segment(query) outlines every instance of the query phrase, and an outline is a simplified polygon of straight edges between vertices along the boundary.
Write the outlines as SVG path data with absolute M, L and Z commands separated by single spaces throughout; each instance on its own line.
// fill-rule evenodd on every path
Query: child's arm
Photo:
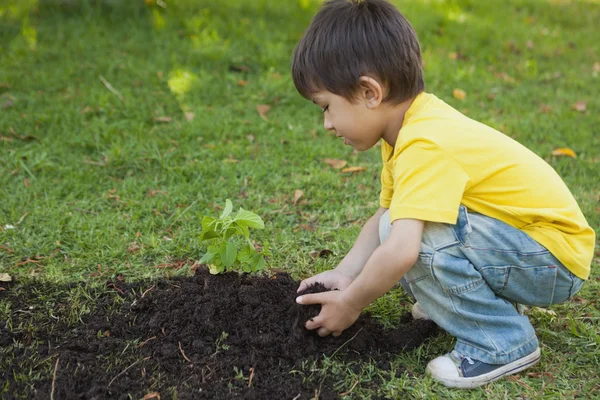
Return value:
M 387 209 L 380 207 L 374 215 L 366 222 L 361 231 L 352 248 L 334 270 L 325 272 L 311 277 L 301 282 L 298 291 L 301 291 L 311 284 L 317 282 L 323 283 L 326 287 L 330 288 L 345 289 L 361 272 L 371 255 L 380 244 L 379 237 L 379 221 L 381 217 Z
M 306 323 L 306 329 L 318 329 L 319 335 L 324 336 L 331 334 L 338 335 L 354 323 L 363 309 L 376 299 L 391 289 L 398 282 L 417 260 L 420 248 L 424 222 L 419 220 L 405 219 L 394 221 L 389 238 L 373 252 L 363 269 L 355 280 L 344 291 L 332 291 L 323 293 L 304 295 L 296 300 L 301 304 L 322 304 L 322 309 L 319 315 Z

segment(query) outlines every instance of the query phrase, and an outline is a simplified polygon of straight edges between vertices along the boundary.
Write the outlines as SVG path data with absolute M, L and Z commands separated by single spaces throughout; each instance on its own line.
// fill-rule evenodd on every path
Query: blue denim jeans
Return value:
M 456 225 L 425 222 L 421 248 L 418 260 L 400 282 L 407 292 L 419 302 L 428 316 L 442 328 L 457 338 L 455 349 L 459 354 L 491 364 L 505 364 L 530 354 L 539 346 L 534 330 L 527 317 L 518 313 L 513 302 L 542 307 L 563 302 L 572 297 L 582 286 L 583 280 L 573 274 L 544 247 L 521 231 L 501 221 L 476 213 L 469 212 L 461 205 Z M 388 211 L 381 217 L 379 233 L 382 244 L 389 235 L 391 227 Z

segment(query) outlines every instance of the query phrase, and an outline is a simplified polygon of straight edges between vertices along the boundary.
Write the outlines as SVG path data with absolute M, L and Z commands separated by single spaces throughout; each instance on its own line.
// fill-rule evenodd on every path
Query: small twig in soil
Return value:
M 178 342 L 179 348 L 180 351 L 182 355 L 188 362 L 192 363 L 192 362 L 185 354 L 183 350 L 180 342 Z
M 53 378 L 51 388 L 50 400 L 54 400 L 54 393 L 55 389 L 56 375 L 59 362 L 60 358 L 57 358 L 53 374 Z
M 157 392 L 152 392 L 145 395 L 142 400 L 147 400 L 156 398 L 156 399 L 160 400 L 161 398 L 160 394 Z
M 123 102 L 125 102 L 125 101 L 121 93 L 114 88 L 101 74 L 99 77 L 99 78 L 108 90 L 112 92 L 114 94 Z
M 300 392 L 297 396 L 292 399 L 293 400 L 297 400 L 301 397 L 301 393 Z
M 251 386 L 255 371 L 253 367 L 251 367 L 250 370 L 250 374 L 249 378 L 248 387 L 250 388 Z
M 124 294 L 124 292 L 113 283 L 111 283 L 106 286 L 108 288 L 112 288 L 122 294 Z
M 108 387 L 120 376 L 122 375 L 128 370 L 137 364 L 141 361 L 145 361 L 151 358 L 152 357 L 145 357 L 147 358 L 139 359 L 132 364 L 126 368 L 121 372 L 117 375 L 109 382 Z
M 340 392 L 340 396 L 345 396 L 351 393 L 360 381 L 356 380 L 353 385 L 348 391 L 341 393 Z
M 155 336 L 151 337 L 147 339 L 141 343 L 137 345 L 138 348 L 143 346 L 148 342 L 157 338 L 158 337 Z
M 141 298 L 142 298 L 150 291 L 155 288 L 155 285 L 152 285 L 152 286 L 142 293 Z
M 345 342 L 339 347 L 335 351 L 330 357 L 333 358 L 338 351 L 351 341 L 361 332 L 363 328 L 360 328 L 354 336 Z

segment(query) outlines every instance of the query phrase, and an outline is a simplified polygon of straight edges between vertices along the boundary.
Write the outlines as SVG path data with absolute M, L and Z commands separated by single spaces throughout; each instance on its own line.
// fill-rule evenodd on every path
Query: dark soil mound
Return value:
M 195 399 L 224 399 L 238 398 L 257 399 L 313 399 L 317 390 L 320 398 L 338 398 L 337 393 L 325 382 L 303 382 L 302 374 L 289 372 L 301 370 L 324 354 L 347 360 L 374 359 L 385 363 L 394 353 L 411 349 L 419 345 L 437 330 L 432 322 L 405 319 L 397 329 L 386 330 L 367 313 L 339 337 L 321 338 L 303 328 L 305 321 L 318 314 L 320 306 L 300 306 L 295 303 L 297 283 L 284 273 L 269 278 L 232 274 L 213 276 L 204 271 L 198 271 L 195 277 L 125 285 L 120 282 L 111 283 L 121 295 L 117 296 L 106 293 L 100 296 L 95 310 L 85 316 L 82 323 L 69 327 L 65 322 L 29 321 L 36 329 L 15 329 L 27 314 L 18 312 L 37 300 L 11 296 L 11 287 L 1 293 L 11 301 L 11 328 L 0 321 L 0 357 L 0 382 L 8 381 L 8 397 L 48 398 L 52 390 L 53 373 L 56 369 L 54 399 L 72 399 L 139 398 L 156 391 L 162 398 Z M 323 291 L 323 287 L 312 287 L 310 292 Z M 17 379 L 21 375 L 29 376 L 27 382 Z M 35 297 L 36 290 L 31 290 L 28 296 Z

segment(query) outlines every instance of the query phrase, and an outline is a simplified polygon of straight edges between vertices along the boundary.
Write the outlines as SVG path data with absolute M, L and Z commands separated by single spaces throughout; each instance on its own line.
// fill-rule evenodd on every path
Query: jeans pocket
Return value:
M 544 266 L 520 267 L 514 266 L 482 268 L 481 274 L 497 295 L 512 301 L 527 305 L 545 307 L 554 303 L 555 290 L 558 268 L 552 265 Z
M 468 236 L 472 231 L 472 227 L 470 223 L 468 212 L 466 206 L 460 205 L 456 224 L 452 226 L 454 230 L 457 239 L 461 244 L 469 246 Z

